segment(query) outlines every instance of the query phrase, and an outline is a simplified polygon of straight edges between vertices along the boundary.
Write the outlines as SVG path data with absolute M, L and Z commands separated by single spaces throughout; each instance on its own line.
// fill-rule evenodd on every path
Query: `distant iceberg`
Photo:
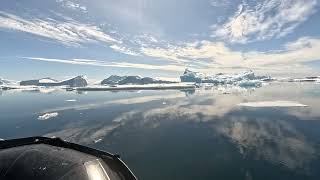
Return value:
M 17 82 L 16 81 L 4 79 L 0 77 L 0 85 L 17 85 Z
M 235 85 L 246 88 L 247 87 L 261 87 L 263 82 L 267 81 L 271 81 L 273 79 L 269 76 L 259 76 L 255 75 L 253 71 L 247 71 L 242 73 L 229 75 L 227 74 L 220 73 L 215 75 L 212 75 L 208 76 L 202 73 L 192 71 L 188 69 L 187 68 L 182 76 L 180 76 L 181 82 L 190 82 L 203 83 L 207 83 L 217 85 L 226 85 L 228 84 Z
M 61 81 L 56 80 L 51 78 L 44 78 L 40 79 L 32 80 L 21 81 L 20 84 L 22 86 L 43 86 L 47 87 L 54 86 L 61 86 L 78 87 L 84 87 L 88 85 L 86 78 L 83 76 L 78 76 L 67 80 Z
M 101 85 L 136 85 L 153 84 L 159 84 L 172 83 L 174 82 L 161 80 L 154 79 L 150 77 L 131 76 L 124 76 L 112 75 L 108 77 L 108 78 L 101 81 Z

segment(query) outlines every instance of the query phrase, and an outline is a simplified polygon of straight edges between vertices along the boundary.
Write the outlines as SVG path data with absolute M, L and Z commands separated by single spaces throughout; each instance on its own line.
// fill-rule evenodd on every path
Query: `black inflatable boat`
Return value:
M 0 179 L 9 180 L 19 179 L 34 180 L 105 180 L 137 180 L 135 176 L 118 155 L 114 155 L 109 153 L 83 146 L 76 144 L 64 141 L 58 138 L 35 137 L 26 138 L 0 141 Z

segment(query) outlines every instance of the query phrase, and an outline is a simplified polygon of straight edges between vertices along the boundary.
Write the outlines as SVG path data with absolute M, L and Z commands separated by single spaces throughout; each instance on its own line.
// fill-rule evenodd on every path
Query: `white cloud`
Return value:
M 270 0 L 265 0 L 261 3 L 257 2 L 254 6 L 250 5 L 245 2 L 239 5 L 238 10 L 225 24 L 221 25 L 214 25 L 213 28 L 214 29 L 213 36 L 233 42 L 244 43 L 269 39 L 276 37 L 278 38 L 286 35 L 294 30 L 298 26 L 303 22 L 309 18 L 316 10 L 317 4 L 317 0 L 276 0 L 268 1 Z
M 83 43 L 98 42 L 103 42 L 109 44 L 122 43 L 118 40 L 103 32 L 99 27 L 87 24 L 83 24 L 71 19 L 65 22 L 62 22 L 51 19 L 44 19 L 46 20 L 36 18 L 32 19 L 25 19 L 21 17 L 11 14 L 0 11 L 0 29 L 5 29 L 19 31 L 28 33 L 47 38 L 57 41 L 66 45 L 73 46 L 78 46 Z
M 174 64 L 161 65 L 145 64 L 135 63 L 121 62 L 103 61 L 99 60 L 81 59 L 72 59 L 68 60 L 64 59 L 54 59 L 50 58 L 34 57 L 20 57 L 22 58 L 32 60 L 49 62 L 60 63 L 70 64 L 77 65 L 85 65 L 102 67 L 106 67 L 125 68 L 130 68 L 141 69 L 154 70 L 173 71 L 183 71 L 185 68 Z

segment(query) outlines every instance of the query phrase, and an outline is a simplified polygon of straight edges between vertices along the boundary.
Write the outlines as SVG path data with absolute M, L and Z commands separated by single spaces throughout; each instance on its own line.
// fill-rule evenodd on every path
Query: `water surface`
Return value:
M 82 92 L 48 91 L 42 92 L 0 91 L 0 138 L 5 139 L 29 136 L 57 136 L 69 141 L 86 145 L 114 153 L 118 153 L 141 180 L 159 179 L 199 179 L 203 180 L 220 179 L 258 180 L 271 179 L 320 179 L 320 161 L 319 157 L 320 127 L 320 85 L 309 83 L 273 83 L 258 89 L 245 91 L 235 89 L 211 88 L 204 88 L 193 91 L 170 90 L 166 91 L 100 92 Z M 276 100 L 295 101 L 309 106 L 307 107 L 270 107 L 266 108 L 244 107 L 238 106 L 238 103 Z M 39 121 L 38 117 L 47 113 L 59 113 L 56 117 Z

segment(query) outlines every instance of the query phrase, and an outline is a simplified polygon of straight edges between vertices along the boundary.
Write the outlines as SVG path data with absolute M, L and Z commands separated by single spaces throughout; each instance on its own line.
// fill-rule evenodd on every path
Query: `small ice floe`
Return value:
M 47 113 L 42 115 L 38 117 L 38 120 L 47 120 L 51 118 L 57 117 L 59 115 L 58 112 L 54 112 L 50 113 Z
M 74 99 L 69 99 L 64 101 L 68 102 L 76 102 L 78 100 Z
M 98 142 L 102 141 L 102 139 L 98 139 L 93 141 L 95 142 L 93 143 L 100 143 Z
M 0 138 L 0 141 L 4 141 L 4 139 Z
M 302 104 L 298 102 L 292 101 L 261 101 L 259 102 L 252 102 L 242 103 L 238 104 L 238 106 L 253 107 L 306 107 L 309 105 Z
M 168 104 L 166 102 L 162 102 L 163 106 L 164 105 Z

